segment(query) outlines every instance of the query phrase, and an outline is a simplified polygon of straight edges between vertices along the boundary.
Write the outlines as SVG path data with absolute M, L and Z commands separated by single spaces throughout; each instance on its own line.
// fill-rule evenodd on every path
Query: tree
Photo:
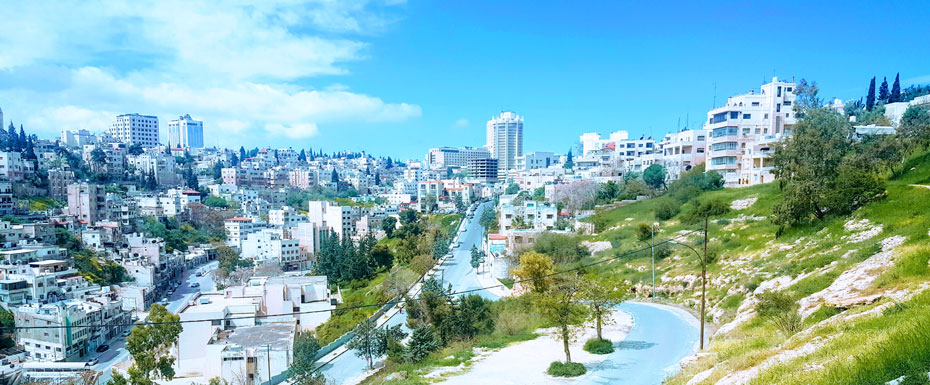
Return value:
M 416 363 L 421 361 L 427 357 L 432 352 L 438 349 L 439 345 L 435 337 L 431 326 L 429 324 L 413 329 L 410 340 L 404 352 L 404 357 L 405 361 Z
M 630 286 L 627 282 L 618 277 L 605 275 L 591 275 L 586 277 L 582 281 L 583 290 L 581 296 L 583 303 L 589 307 L 591 316 L 596 325 L 597 339 L 603 340 L 602 333 L 602 326 L 611 324 L 613 320 L 611 317 L 613 308 L 621 303 L 628 297 Z
M 513 194 L 517 194 L 520 190 L 520 186 L 517 184 L 512 182 L 506 187 L 505 192 L 505 194 L 511 195 Z
M 371 250 L 371 256 L 378 268 L 389 268 L 393 265 L 394 256 L 387 245 L 378 243 Z
M 710 218 L 725 214 L 729 211 L 729 205 L 721 199 L 718 198 L 714 199 L 709 199 L 698 202 L 684 215 L 683 222 L 690 224 L 703 224 L 703 255 L 700 256 L 701 268 L 701 282 L 702 286 L 701 301 L 701 310 L 700 349 L 703 350 L 705 316 L 706 294 L 706 274 L 708 259 L 708 226 Z
M 467 208 L 461 195 L 457 194 L 456 194 L 454 198 L 454 204 L 456 208 L 456 209 L 459 213 L 463 213 Z
M 435 195 L 427 195 L 421 202 L 423 208 L 426 213 L 431 213 L 435 212 L 439 208 L 437 199 Z
M 550 276 L 553 272 L 553 262 L 551 258 L 544 254 L 533 251 L 524 252 L 520 257 L 520 266 L 512 270 L 513 274 L 520 279 L 521 285 L 525 282 L 531 288 L 533 292 L 544 292 L 548 289 L 551 278 Z
M 798 118 L 803 117 L 803 115 L 806 110 L 819 108 L 824 104 L 822 99 L 818 97 L 819 89 L 815 81 L 808 82 L 806 79 L 801 79 L 796 86 L 794 92 L 796 96 L 793 109 Z
M 908 147 L 903 138 L 896 135 L 877 135 L 864 138 L 856 145 L 857 154 L 860 158 L 858 163 L 876 172 L 886 170 L 891 173 L 892 177 L 897 177 L 897 166 L 903 165 L 906 158 Z
M 340 180 L 337 172 L 334 168 L 331 174 L 331 182 L 335 184 L 338 184 Z
M 800 330 L 802 324 L 802 320 L 798 311 L 799 305 L 790 295 L 782 291 L 765 291 L 756 295 L 757 302 L 755 309 L 758 315 L 763 318 L 768 320 L 785 333 L 792 334 Z
M 296 335 L 293 346 L 293 360 L 287 372 L 288 379 L 292 380 L 296 384 L 303 384 L 316 379 L 320 374 L 314 374 L 317 368 L 315 363 L 316 357 L 321 347 L 319 342 L 311 332 L 303 332 Z
M 380 186 L 381 184 L 380 172 L 376 172 L 375 175 L 374 182 L 376 186 Z
M 925 146 L 930 142 L 930 109 L 926 106 L 910 106 L 902 116 L 898 129 L 901 135 L 913 141 L 918 144 Z
M 552 284 L 535 298 L 536 307 L 545 318 L 555 326 L 562 341 L 566 359 L 565 363 L 571 362 L 570 343 L 579 334 L 581 327 L 588 318 L 590 314 L 586 306 L 582 304 L 583 298 L 582 294 L 581 279 L 577 272 L 573 274 L 552 276 Z
M 590 254 L 587 248 L 582 245 L 579 237 L 567 234 L 562 234 L 550 232 L 543 232 L 537 238 L 532 247 L 533 251 L 549 256 L 556 263 L 574 263 L 579 261 Z
M 128 154 L 133 155 L 139 155 L 143 153 L 144 152 L 142 146 L 138 144 L 132 144 L 127 150 Z
M 305 162 L 306 162 L 307 159 L 306 154 L 304 149 L 301 149 L 301 150 L 298 156 L 298 161 Z
M 21 123 L 19 134 L 17 141 L 17 149 L 18 151 L 22 151 L 25 149 L 27 140 L 26 137 L 23 126 Z
M 568 169 L 572 169 L 574 165 L 573 163 L 573 159 L 572 152 L 570 149 L 567 154 L 565 163 L 563 164 L 563 168 Z
M 8 147 L 9 151 L 17 151 L 17 137 L 15 128 L 11 120 L 8 130 L 7 134 L 8 142 Z
M 875 104 L 875 77 L 873 77 L 870 82 L 870 85 L 867 93 L 866 100 L 866 110 L 871 111 Z
M 412 224 L 416 223 L 418 221 L 419 217 L 418 213 L 414 210 L 410 209 L 405 210 L 400 212 L 399 215 L 401 225 L 405 225 Z
M 213 167 L 212 174 L 214 180 L 221 180 L 222 178 L 222 170 L 224 166 L 222 162 L 216 162 Z
M 494 209 L 490 208 L 486 208 L 482 213 L 479 219 L 479 224 L 485 229 L 489 230 L 495 227 L 498 223 L 497 219 L 497 215 Z
M 382 221 L 381 228 L 385 233 L 388 238 L 391 238 L 397 226 L 397 218 L 392 216 L 387 216 Z
M 244 146 L 241 146 L 239 152 L 239 157 L 240 161 L 244 161 L 247 157 L 246 150 L 245 152 Z
M 477 269 L 479 266 L 481 262 L 481 257 L 479 249 L 474 245 L 473 245 L 470 252 L 471 256 L 470 264 L 472 268 L 473 268 Z
M 91 151 L 91 158 L 98 170 L 104 168 L 102 167 L 106 165 L 107 159 L 106 153 L 99 146 L 95 146 L 94 150 Z
M 601 184 L 598 189 L 596 195 L 596 199 L 598 203 L 603 204 L 607 204 L 613 202 L 618 196 L 620 192 L 620 188 L 615 181 L 609 181 L 608 182 Z
M 126 339 L 126 348 L 132 356 L 134 362 L 128 371 L 129 376 L 128 383 L 132 385 L 154 385 L 154 379 L 172 380 L 175 374 L 174 367 L 175 358 L 171 354 L 170 350 L 177 342 L 178 337 L 183 329 L 179 316 L 170 312 L 163 306 L 159 304 L 153 304 L 150 309 L 147 324 L 140 324 L 133 328 L 131 333 Z M 123 376 L 115 373 L 114 378 Z
M 886 103 L 888 102 L 889 94 L 889 86 L 887 80 L 887 78 L 883 78 L 883 81 L 880 86 L 878 92 L 878 100 L 883 101 L 881 102 Z
M 900 73 L 897 73 L 895 79 L 893 83 L 889 97 L 889 103 L 902 102 L 901 97 L 900 78 L 899 80 Z
M 667 174 L 665 167 L 659 164 L 651 164 L 643 173 L 643 179 L 646 184 L 650 187 L 654 189 L 658 189 L 665 186 L 665 181 Z

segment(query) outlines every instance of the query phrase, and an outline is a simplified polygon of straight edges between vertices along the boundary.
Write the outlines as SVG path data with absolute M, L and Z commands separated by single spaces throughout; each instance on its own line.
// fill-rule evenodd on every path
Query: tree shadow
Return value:
M 644 350 L 653 347 L 655 343 L 643 341 L 622 341 L 617 344 L 617 348 L 621 350 Z

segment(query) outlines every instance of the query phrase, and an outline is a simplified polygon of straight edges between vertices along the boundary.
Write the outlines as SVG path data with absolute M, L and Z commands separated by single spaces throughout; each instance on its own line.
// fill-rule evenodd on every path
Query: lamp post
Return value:
M 654 242 L 655 230 L 659 223 L 653 223 L 650 227 L 650 242 L 647 243 L 645 240 L 641 240 L 641 242 L 646 243 L 650 246 L 651 255 L 652 273 L 652 292 L 651 297 L 653 302 L 655 302 L 656 289 L 655 278 L 655 265 Z
M 701 279 L 702 283 L 701 301 L 700 320 L 700 350 L 703 350 L 704 342 L 705 309 L 706 276 L 706 258 L 694 248 L 690 245 L 673 240 L 669 240 L 670 244 L 678 245 L 686 247 L 695 253 L 695 254 L 699 259 L 701 263 L 702 269 Z

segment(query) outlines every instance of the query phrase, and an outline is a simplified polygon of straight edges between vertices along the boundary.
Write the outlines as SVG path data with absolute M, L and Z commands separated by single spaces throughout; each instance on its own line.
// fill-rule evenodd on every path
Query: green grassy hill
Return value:
M 879 384 L 904 376 L 904 383 L 927 383 L 930 370 L 930 290 L 930 200 L 930 153 L 911 159 L 901 175 L 887 182 L 887 197 L 861 208 L 849 216 L 829 218 L 806 226 L 791 228 L 776 237 L 777 226 L 769 220 L 773 205 L 780 199 L 777 183 L 707 192 L 699 198 L 718 197 L 732 203 L 730 212 L 711 224 L 709 247 L 717 252 L 715 260 L 708 268 L 708 319 L 717 330 L 703 352 L 692 358 L 680 373 L 666 382 L 672 384 Z M 669 244 L 671 254 L 657 263 L 657 297 L 698 310 L 700 298 L 700 262 L 689 249 Z M 653 211 L 660 199 L 650 199 L 597 214 L 608 230 L 586 237 L 588 241 L 609 241 L 614 247 L 599 253 L 598 258 L 618 254 L 645 246 L 635 238 L 637 224 L 657 222 Z M 786 332 L 755 313 L 757 301 L 762 292 L 778 292 L 788 296 L 802 318 L 797 331 Z M 650 253 L 643 252 L 597 267 L 616 272 L 635 283 L 640 293 L 651 291 Z M 656 241 L 677 237 L 700 249 L 700 238 L 686 233 L 697 228 L 680 223 L 680 215 L 662 223 Z

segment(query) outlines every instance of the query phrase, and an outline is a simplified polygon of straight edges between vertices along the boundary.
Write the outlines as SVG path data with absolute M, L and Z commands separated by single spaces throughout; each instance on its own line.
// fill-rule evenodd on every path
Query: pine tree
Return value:
M 374 182 L 376 186 L 380 186 L 381 184 L 380 173 L 378 172 L 376 172 Z
M 17 137 L 15 128 L 12 121 L 11 122 L 8 129 L 8 150 L 12 152 L 16 150 Z
M 889 93 L 889 88 L 887 80 L 887 78 L 883 78 L 883 82 L 881 84 L 879 88 L 878 95 L 878 99 L 882 101 L 882 102 L 886 102 L 888 101 Z
M 899 79 L 900 73 L 897 73 L 891 89 L 891 92 L 889 98 L 889 103 L 900 102 L 901 100 L 901 96 L 900 81 Z
M 339 176 L 336 170 L 334 168 L 331 175 L 331 182 L 337 184 L 338 184 L 339 180 Z
M 243 145 L 242 147 L 241 145 L 239 152 L 239 157 L 241 161 L 244 161 L 247 157 L 246 152 Z
M 298 156 L 298 161 L 304 162 L 307 160 L 305 151 L 302 148 Z
M 24 158 L 30 160 L 37 160 L 37 157 L 34 150 L 34 146 L 33 142 L 31 138 L 28 138 L 26 142 L 25 149 L 25 153 Z
M 871 111 L 875 104 L 875 77 L 873 77 L 870 82 L 869 89 L 866 98 L 866 110 Z
M 571 148 L 567 154 L 566 161 L 563 166 L 565 169 L 569 169 L 573 168 L 573 158 Z

